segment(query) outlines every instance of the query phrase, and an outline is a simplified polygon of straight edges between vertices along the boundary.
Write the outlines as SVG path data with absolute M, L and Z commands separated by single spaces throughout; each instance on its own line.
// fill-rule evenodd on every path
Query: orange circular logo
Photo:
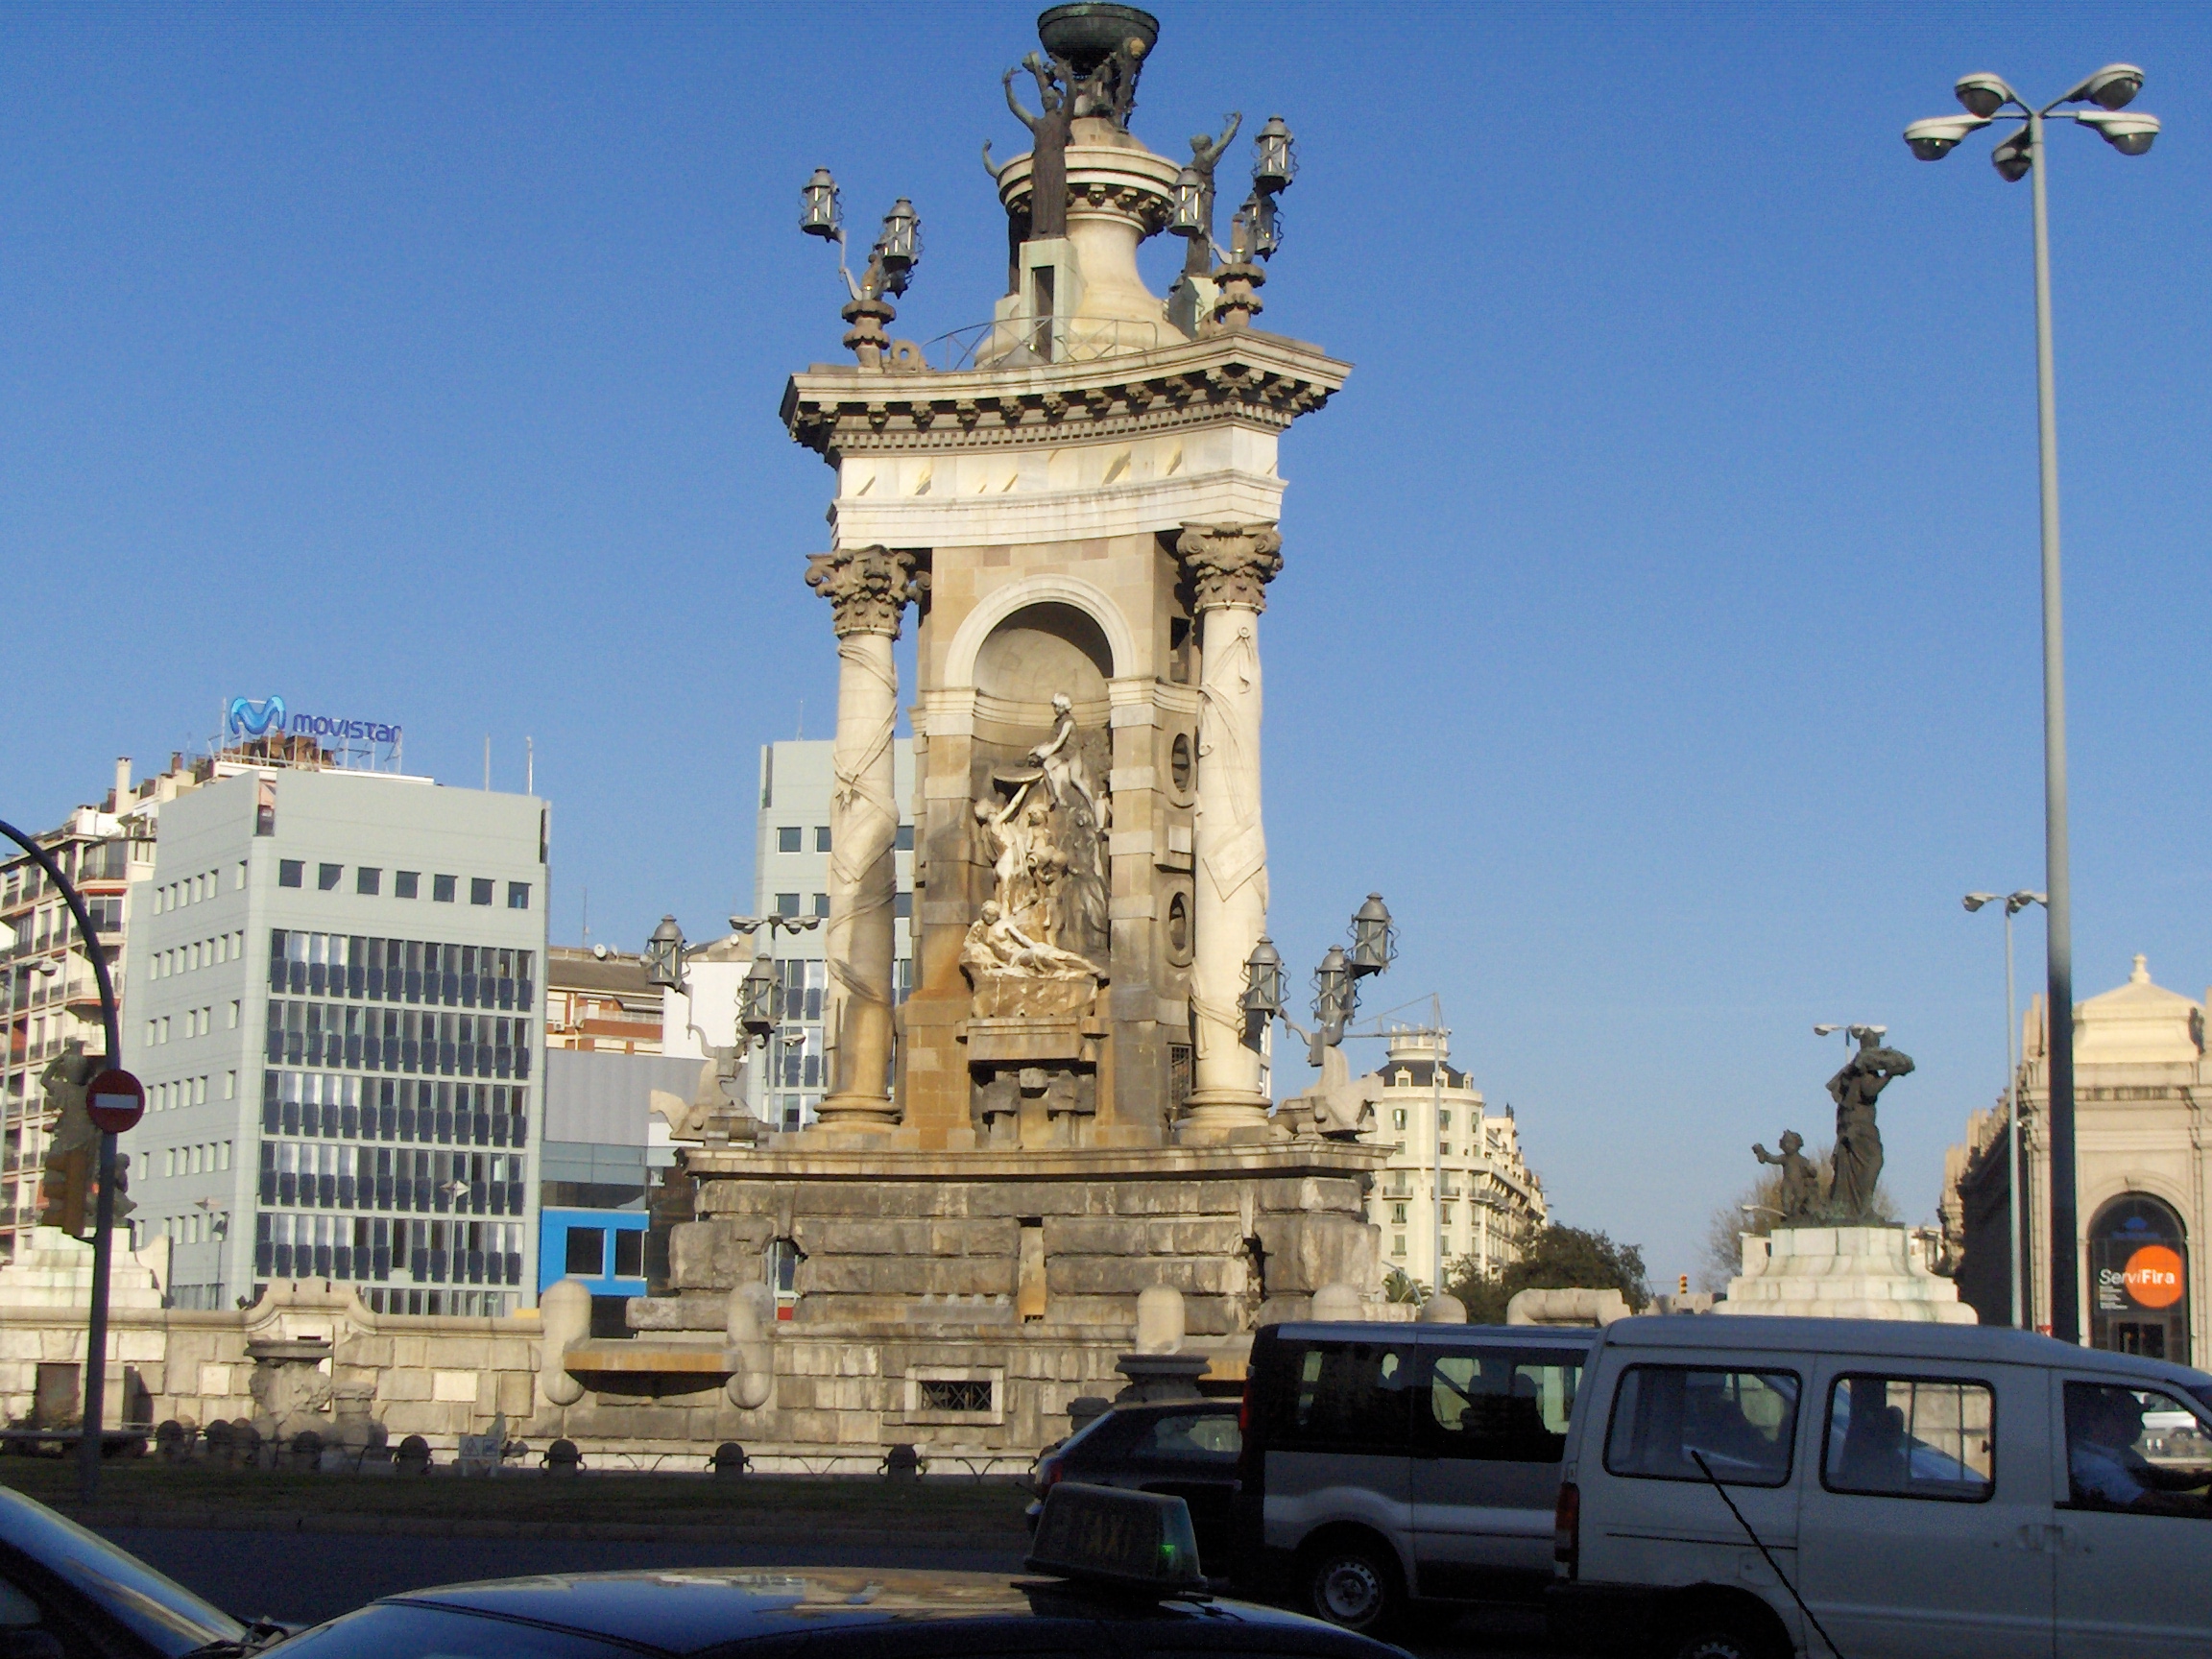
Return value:
M 2182 1293 L 2183 1265 L 2178 1253 L 2163 1245 L 2149 1245 L 2138 1249 L 2130 1256 L 2124 1270 L 2124 1278 L 2129 1297 L 2139 1305 L 2148 1308 L 2165 1308 L 2178 1301 Z

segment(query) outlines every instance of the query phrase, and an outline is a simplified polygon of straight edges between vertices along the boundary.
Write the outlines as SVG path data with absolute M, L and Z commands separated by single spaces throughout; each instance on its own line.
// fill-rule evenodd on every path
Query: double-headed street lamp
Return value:
M 2023 889 L 2004 897 L 2008 1071 L 2007 1078 L 2009 1242 L 2011 1323 L 2015 1329 L 2028 1329 L 2030 1311 L 2025 1295 L 2027 1264 L 2024 1253 L 2025 1231 L 2017 1081 L 2019 1066 L 2012 928 L 2013 916 L 2030 905 L 2046 902 L 2045 895 Z M 2001 900 L 1999 894 L 1977 892 L 1963 896 L 1962 904 L 1970 914 Z
M 780 980 L 772 958 L 757 951 L 748 971 L 737 985 L 736 1044 L 721 1046 L 710 1042 L 693 1020 L 689 1024 L 709 1058 L 714 1060 L 725 1077 L 734 1077 L 734 1066 L 742 1062 L 754 1046 L 766 1047 L 776 1026 Z M 673 915 L 664 915 L 647 941 L 642 955 L 646 982 L 661 990 L 689 994 L 683 968 L 686 942 Z M 770 925 L 771 942 L 778 926 L 795 932 L 817 924 L 819 919 L 733 918 L 735 930 L 750 934 L 763 925 Z
M 2107 64 L 2040 109 L 2029 104 L 2001 78 L 1988 72 L 1964 75 L 1953 88 L 1965 114 L 1917 120 L 1905 130 L 1905 140 L 1920 160 L 1940 160 L 1970 133 L 2002 119 L 2023 123 L 1992 151 L 1992 163 L 2008 183 L 2032 177 L 2039 421 L 2046 794 L 2047 963 L 2049 1020 L 2052 1273 L 2051 1334 L 2071 1344 L 2081 1339 L 2079 1296 L 2080 1247 L 2076 1192 L 2069 867 L 2067 821 L 2058 502 L 2047 217 L 2045 124 L 2050 119 L 2070 120 L 2095 131 L 2124 156 L 2145 155 L 2161 130 L 2155 116 L 2126 111 L 2143 85 L 2144 72 L 2131 64 Z
M 922 254 L 921 223 L 908 198 L 899 198 L 885 217 L 861 277 L 856 280 L 849 270 L 838 186 L 828 168 L 817 168 L 802 190 L 803 207 L 799 228 L 805 233 L 836 243 L 840 271 L 852 300 L 840 314 L 852 326 L 843 343 L 854 351 L 861 367 L 879 368 L 892 346 L 884 325 L 896 320 L 896 310 L 883 296 L 903 294 Z

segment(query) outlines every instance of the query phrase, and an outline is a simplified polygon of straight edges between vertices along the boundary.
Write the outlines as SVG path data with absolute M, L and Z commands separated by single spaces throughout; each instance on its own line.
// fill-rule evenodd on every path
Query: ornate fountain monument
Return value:
M 849 291 L 849 364 L 818 364 L 791 377 L 781 410 L 792 437 L 833 469 L 832 548 L 808 560 L 805 580 L 827 600 L 840 661 L 828 939 L 831 1086 L 814 1127 L 748 1143 L 711 1135 L 684 1157 L 696 1216 L 671 1229 L 668 1295 L 636 1307 L 639 1324 L 720 1331 L 731 1293 L 789 1261 L 796 1303 L 776 1329 L 773 1398 L 750 1411 L 704 1394 L 688 1432 L 799 1445 L 937 1440 L 1028 1449 L 1064 1431 L 1071 1398 L 1115 1390 L 1145 1291 L 1180 1293 L 1184 1348 L 1234 1380 L 1259 1323 L 1302 1314 L 1323 1286 L 1369 1286 L 1376 1241 L 1361 1201 L 1382 1150 L 1277 1121 L 1241 997 L 1268 905 L 1262 790 L 1262 623 L 1268 585 L 1285 567 L 1277 439 L 1341 387 L 1349 369 L 1311 346 L 1253 327 L 1292 154 L 1280 118 L 1255 139 L 1254 185 L 1222 250 L 1212 239 L 1213 171 L 1228 139 L 1194 141 L 1190 166 L 1153 154 L 1128 127 L 1157 22 L 1126 6 L 1073 4 L 1044 13 L 1037 53 L 1004 79 L 1032 148 L 989 169 L 1010 228 L 1007 287 L 987 320 L 927 351 L 889 332 L 918 256 L 917 218 L 902 200 Z M 916 746 L 916 989 L 893 1008 L 893 730 L 905 694 Z M 1192 244 L 1171 295 L 1150 293 L 1137 266 L 1139 245 L 1171 228 Z M 555 1412 L 572 1438 L 624 1417 L 623 1400 L 592 1392 Z M 825 169 L 807 185 L 803 228 L 843 242 L 834 184 Z M 892 647 L 912 610 L 919 683 L 901 687 Z M 1025 71 L 1044 108 L 1031 113 L 1012 89 Z

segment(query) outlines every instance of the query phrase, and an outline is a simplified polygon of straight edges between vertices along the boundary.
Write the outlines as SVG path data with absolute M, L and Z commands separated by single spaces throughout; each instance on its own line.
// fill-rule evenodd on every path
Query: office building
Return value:
M 828 918 L 833 744 L 827 740 L 791 740 L 762 746 L 754 914 L 791 918 Z M 773 949 L 782 991 L 781 1021 L 764 1062 L 766 1105 L 755 1111 L 778 1129 L 793 1130 L 811 1124 L 826 1083 L 823 1006 L 829 984 L 824 930 L 819 926 L 807 931 L 775 931 Z M 902 816 L 897 831 L 894 999 L 902 1002 L 914 985 L 912 931 L 914 750 L 911 738 L 895 739 L 895 796 Z M 765 949 L 766 929 L 756 936 L 756 945 Z
M 535 1300 L 546 888 L 545 806 L 533 797 L 439 787 L 426 779 L 328 766 L 216 757 L 207 782 L 163 805 L 144 913 L 131 930 L 124 1059 L 147 1086 L 149 1112 L 128 1138 L 138 1232 L 174 1240 L 173 1306 L 225 1308 L 273 1278 L 323 1278 L 354 1285 L 373 1310 L 414 1313 L 502 1314 Z

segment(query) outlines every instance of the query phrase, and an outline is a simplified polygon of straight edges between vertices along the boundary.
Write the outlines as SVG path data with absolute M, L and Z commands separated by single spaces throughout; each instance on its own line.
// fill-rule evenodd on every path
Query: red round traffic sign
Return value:
M 145 1111 L 145 1087 L 129 1071 L 111 1068 L 97 1074 L 87 1087 L 87 1113 L 96 1128 L 107 1133 L 121 1134 L 135 1126 Z

